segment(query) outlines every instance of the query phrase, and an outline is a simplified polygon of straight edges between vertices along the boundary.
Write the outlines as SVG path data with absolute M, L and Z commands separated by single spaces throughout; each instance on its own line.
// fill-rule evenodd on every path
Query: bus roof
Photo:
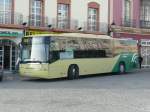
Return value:
M 53 34 L 40 34 L 34 35 L 24 36 L 27 37 L 33 37 L 46 36 L 51 36 L 64 37 L 71 37 L 84 38 L 95 38 L 108 39 L 114 39 L 112 37 L 105 35 L 98 35 L 90 34 L 76 33 L 57 33 L 59 34 L 55 33 L 51 33 Z

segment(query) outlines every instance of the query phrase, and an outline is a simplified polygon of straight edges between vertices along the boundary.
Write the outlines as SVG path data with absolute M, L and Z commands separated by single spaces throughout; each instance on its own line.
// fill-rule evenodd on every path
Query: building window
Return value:
M 69 4 L 64 4 L 60 3 L 58 4 L 57 17 L 57 22 L 58 28 L 64 29 L 65 27 L 65 29 L 69 28 L 69 23 L 70 19 L 69 14 Z
M 88 20 L 87 25 L 88 25 L 87 29 L 90 31 L 98 31 L 99 29 L 99 4 L 98 4 L 94 2 L 90 2 L 88 5 Z
M 30 19 L 30 25 L 33 26 L 41 26 L 42 24 L 42 14 L 43 16 L 42 11 L 42 1 L 40 0 L 32 0 L 31 5 Z
M 97 9 L 91 8 L 89 8 L 88 11 L 88 30 L 93 31 L 97 31 L 97 23 L 98 25 L 97 20 L 98 22 L 97 17 L 97 13 L 98 13 Z
M 124 3 L 124 23 L 126 26 L 130 26 L 131 24 L 131 1 L 129 0 L 125 0 Z
M 0 0 L 0 23 L 3 24 L 10 24 L 11 22 L 12 12 L 13 0 Z
M 147 0 L 142 0 L 141 3 L 141 16 L 140 18 L 141 20 L 140 19 L 141 27 L 146 27 L 150 28 L 150 2 Z

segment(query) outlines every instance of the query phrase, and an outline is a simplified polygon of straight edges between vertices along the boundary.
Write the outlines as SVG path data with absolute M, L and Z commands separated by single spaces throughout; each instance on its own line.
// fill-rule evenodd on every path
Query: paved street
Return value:
M 0 85 L 0 112 L 150 112 L 150 69 L 144 69 L 140 70 L 137 70 L 131 73 L 123 75 L 103 75 L 92 77 L 80 78 L 79 80 L 75 80 L 69 81 L 64 79 L 52 80 L 21 80 L 17 77 L 14 78 L 10 77 L 5 78 L 3 82 Z

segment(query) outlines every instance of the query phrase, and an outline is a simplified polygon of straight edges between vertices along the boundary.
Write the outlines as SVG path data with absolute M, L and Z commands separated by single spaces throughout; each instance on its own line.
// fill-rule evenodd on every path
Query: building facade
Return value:
M 150 66 L 150 42 L 149 44 L 150 38 L 150 1 L 148 0 L 110 0 L 109 9 L 110 10 L 109 15 L 110 30 L 109 32 L 113 37 L 118 38 L 130 38 L 134 39 L 138 41 L 139 48 L 139 52 L 142 56 L 144 60 L 143 61 L 143 66 Z
M 11 71 L 16 69 L 15 67 L 18 56 L 18 44 L 23 36 L 24 35 L 41 33 L 60 32 L 80 32 L 84 33 L 103 34 L 107 34 L 108 32 L 108 24 L 109 16 L 108 9 L 109 0 L 0 0 L 0 67 L 7 70 Z

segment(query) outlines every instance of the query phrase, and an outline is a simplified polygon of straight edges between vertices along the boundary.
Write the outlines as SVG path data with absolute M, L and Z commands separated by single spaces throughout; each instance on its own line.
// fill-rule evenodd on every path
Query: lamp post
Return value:
M 25 22 L 22 23 L 23 27 L 23 36 L 27 35 L 26 34 L 26 27 L 27 23 Z
M 50 30 L 52 27 L 52 25 L 50 24 L 47 26 Z
M 116 25 L 114 21 L 108 26 L 108 35 L 112 37 L 113 37 L 113 28 L 112 27 Z
M 53 31 L 53 27 L 52 24 L 49 24 L 47 25 L 48 29 L 49 32 Z
M 18 72 L 19 68 L 19 66 L 21 58 L 21 48 L 22 50 L 21 45 L 21 41 L 19 44 L 18 55 L 18 57 L 16 63 L 16 72 Z M 25 22 L 22 23 L 23 29 L 23 36 L 25 36 L 26 31 L 26 27 L 27 23 Z

